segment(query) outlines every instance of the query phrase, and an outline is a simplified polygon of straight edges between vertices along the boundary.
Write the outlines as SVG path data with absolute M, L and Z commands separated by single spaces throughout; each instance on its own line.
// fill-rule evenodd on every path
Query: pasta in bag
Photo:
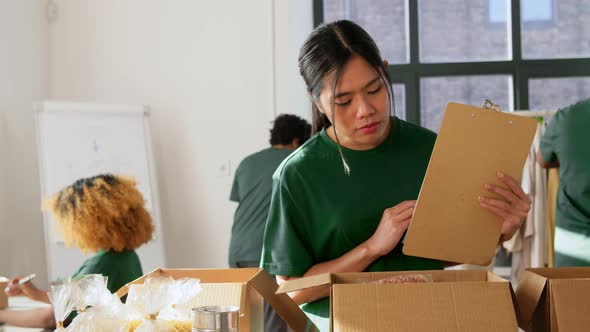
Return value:
M 382 284 L 389 283 L 422 283 L 433 282 L 433 278 L 431 274 L 408 274 L 406 275 L 400 275 L 373 281 L 370 283 L 378 283 Z
M 143 285 L 131 285 L 128 295 L 126 306 L 135 313 L 130 316 L 134 316 L 130 321 L 131 326 L 130 330 L 136 332 L 165 332 L 174 331 L 174 323 L 170 321 L 156 319 L 160 312 L 165 308 L 171 306 L 174 301 L 174 295 L 171 288 L 175 280 L 170 277 L 157 276 L 155 277 L 148 277 Z
M 55 331 L 67 331 L 64 327 L 64 322 L 69 315 L 73 312 L 75 308 L 74 296 L 74 285 L 71 279 L 67 279 L 63 284 L 57 285 L 52 285 L 49 293 L 49 297 L 53 307 L 56 326 Z
M 177 332 L 190 332 L 192 327 L 191 318 L 191 310 L 194 305 L 193 304 L 201 292 L 200 280 L 193 278 L 184 278 L 175 281 L 171 287 L 172 305 L 161 311 L 157 319 L 172 321 Z

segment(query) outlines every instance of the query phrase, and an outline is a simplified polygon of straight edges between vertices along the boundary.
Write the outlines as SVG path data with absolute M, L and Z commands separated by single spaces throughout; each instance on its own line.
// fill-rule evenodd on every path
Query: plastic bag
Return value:
M 86 275 L 76 279 L 73 289 L 75 303 L 79 313 L 66 330 L 69 332 L 102 332 L 115 331 L 128 332 L 130 328 L 129 317 L 131 315 L 116 294 L 111 294 L 107 287 L 107 278 L 100 275 L 94 274 L 92 275 Z
M 74 300 L 76 305 L 76 309 L 79 313 L 85 311 L 89 306 L 93 307 L 101 304 L 106 305 L 110 304 L 111 299 L 110 298 L 111 294 L 107 287 L 108 278 L 98 274 L 91 274 L 89 275 L 83 275 L 74 279 Z
M 131 285 L 126 304 L 131 310 L 136 312 L 135 316 L 139 315 L 140 319 L 134 318 L 131 319 L 131 330 L 137 332 L 165 332 L 174 331 L 174 323 L 169 321 L 161 320 L 157 320 L 159 313 L 165 308 L 173 304 L 175 295 L 172 291 L 171 287 L 174 283 L 174 279 L 170 277 L 157 276 L 147 278 L 143 285 Z
M 113 316 L 106 312 L 96 311 L 89 311 L 77 316 L 66 330 L 68 332 L 126 332 L 130 331 L 130 322 L 120 317 Z
M 192 327 L 191 316 L 191 311 L 194 306 L 194 303 L 198 297 L 201 291 L 200 280 L 193 278 L 185 278 L 174 281 L 170 288 L 172 305 L 162 310 L 157 319 L 171 321 L 174 325 L 174 331 L 183 332 L 190 332 Z
M 381 284 L 392 283 L 422 283 L 433 282 L 433 278 L 431 274 L 409 274 L 405 275 L 399 275 L 378 280 L 373 281 L 369 283 L 377 283 Z
M 76 317 L 68 327 L 67 332 L 103 332 L 116 331 L 127 332 L 131 329 L 130 317 L 134 317 L 134 312 L 130 312 L 120 300 L 116 294 L 101 295 L 100 301 L 86 311 L 77 315 Z
M 72 279 L 67 279 L 63 284 L 51 286 L 49 297 L 53 307 L 55 320 L 56 322 L 56 327 L 55 331 L 65 331 L 64 322 L 71 312 L 73 312 L 75 308 L 74 295 L 74 285 L 71 280 Z

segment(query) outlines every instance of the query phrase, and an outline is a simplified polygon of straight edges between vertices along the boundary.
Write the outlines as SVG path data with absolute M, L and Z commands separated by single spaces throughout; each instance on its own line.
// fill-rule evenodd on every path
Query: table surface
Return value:
M 48 306 L 48 304 L 33 301 L 25 297 L 20 297 L 9 297 L 9 303 L 8 310 L 24 310 L 37 308 L 44 307 Z M 48 331 L 43 329 L 35 328 L 26 328 L 16 327 L 8 325 L 0 325 L 0 332 L 35 332 Z

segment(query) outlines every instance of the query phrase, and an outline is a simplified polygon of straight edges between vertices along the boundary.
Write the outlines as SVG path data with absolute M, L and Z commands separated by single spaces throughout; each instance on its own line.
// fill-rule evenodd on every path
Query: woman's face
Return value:
M 343 68 L 335 90 L 335 113 L 331 112 L 332 102 L 332 89 L 335 75 L 333 72 L 325 76 L 319 99 L 316 103 L 319 110 L 327 116 L 331 123 L 336 125 L 327 129 L 328 135 L 335 141 L 334 128 L 337 132 L 340 144 L 345 147 L 356 150 L 369 150 L 381 144 L 389 134 L 390 125 L 387 86 L 373 67 L 360 56 L 353 55 Z

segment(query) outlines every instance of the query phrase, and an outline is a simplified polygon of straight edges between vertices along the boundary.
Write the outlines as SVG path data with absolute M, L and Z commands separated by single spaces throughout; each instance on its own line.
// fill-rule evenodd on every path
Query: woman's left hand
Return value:
M 502 218 L 501 236 L 500 241 L 506 241 L 512 238 L 518 230 L 526 218 L 531 207 L 531 201 L 527 194 L 522 189 L 515 179 L 508 175 L 498 171 L 497 177 L 500 181 L 507 185 L 509 189 L 505 189 L 495 185 L 487 184 L 483 187 L 486 191 L 497 194 L 505 200 L 489 197 L 479 196 L 479 202 L 482 207 Z

